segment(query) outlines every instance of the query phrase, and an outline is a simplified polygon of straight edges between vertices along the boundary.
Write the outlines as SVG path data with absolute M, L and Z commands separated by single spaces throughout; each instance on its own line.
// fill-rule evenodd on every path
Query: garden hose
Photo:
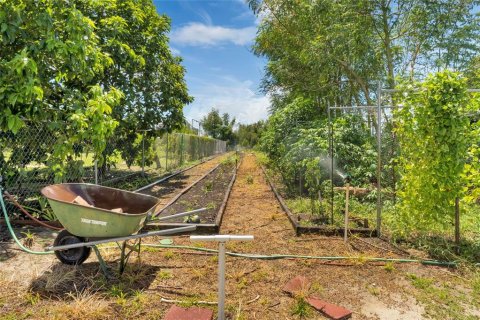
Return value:
M 316 256 L 302 255 L 280 254 L 267 255 L 255 254 L 247 254 L 231 252 L 226 252 L 226 254 L 230 256 L 251 259 L 271 260 L 295 258 L 300 259 L 332 260 L 354 260 L 376 262 L 408 263 L 419 263 L 425 265 L 436 266 L 453 267 L 457 267 L 457 262 L 453 262 L 433 260 L 404 259 L 390 258 L 362 257 L 334 256 Z M 177 249 L 185 249 L 205 252 L 218 253 L 218 250 L 199 247 L 175 245 L 149 244 L 142 244 L 142 246 Z M 475 264 L 475 266 L 480 266 L 479 264 Z
M 24 251 L 31 254 L 40 255 L 52 254 L 55 252 L 53 251 L 34 251 L 27 248 L 20 242 L 14 232 L 9 219 L 6 208 L 3 198 L 2 193 L 2 189 L 0 186 L 0 205 L 1 205 L 6 224 L 10 234 L 18 246 Z
M 58 231 L 63 230 L 63 226 L 62 228 L 49 225 L 46 223 L 45 223 L 31 215 L 27 210 L 15 200 L 15 198 L 6 191 L 4 191 L 4 194 L 8 199 L 10 201 L 18 208 L 28 217 L 39 224 L 47 228 Z

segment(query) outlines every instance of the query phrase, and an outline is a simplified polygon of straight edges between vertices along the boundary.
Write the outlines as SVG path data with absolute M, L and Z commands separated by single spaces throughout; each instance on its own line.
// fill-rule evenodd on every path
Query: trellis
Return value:
M 334 200 L 333 183 L 335 167 L 334 164 L 334 150 L 333 152 L 334 142 L 333 138 L 334 132 L 332 118 L 332 110 L 359 110 L 376 111 L 377 115 L 376 143 L 377 149 L 377 163 L 376 178 L 377 182 L 376 187 L 377 192 L 376 213 L 376 231 L 377 237 L 380 237 L 381 233 L 382 210 L 383 206 L 382 199 L 382 182 L 381 178 L 382 166 L 381 155 L 382 147 L 381 143 L 382 137 L 382 110 L 389 109 L 399 108 L 402 106 L 396 105 L 383 105 L 383 98 L 384 94 L 390 95 L 404 91 L 399 89 L 390 89 L 382 87 L 382 82 L 378 81 L 376 90 L 377 98 L 376 105 L 368 105 L 332 106 L 328 105 L 327 107 L 329 128 L 329 142 L 330 170 L 331 192 L 331 215 L 332 223 L 333 225 L 334 205 Z M 459 242 L 459 215 L 458 200 L 455 207 L 455 234 L 456 242 Z M 470 93 L 480 93 L 480 89 L 476 88 L 466 89 Z

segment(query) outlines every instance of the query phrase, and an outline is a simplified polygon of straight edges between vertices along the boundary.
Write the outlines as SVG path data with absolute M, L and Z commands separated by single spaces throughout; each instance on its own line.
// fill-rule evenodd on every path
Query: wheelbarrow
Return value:
M 46 197 L 54 213 L 65 229 L 60 232 L 52 245 L 44 249 L 53 252 L 62 263 L 72 265 L 80 265 L 88 258 L 93 247 L 104 274 L 108 274 L 106 265 L 96 245 L 111 242 L 121 243 L 120 275 L 123 271 L 131 253 L 140 251 L 140 242 L 142 238 L 153 236 L 162 236 L 188 232 L 196 230 L 195 225 L 150 232 L 139 233 L 140 230 L 150 223 L 186 216 L 206 211 L 206 208 L 199 209 L 159 218 L 155 217 L 161 206 L 158 199 L 152 196 L 92 184 L 78 183 L 66 183 L 47 186 L 41 190 L 42 195 Z M 136 239 L 135 246 L 127 245 L 127 240 Z M 129 252 L 125 252 L 128 247 Z

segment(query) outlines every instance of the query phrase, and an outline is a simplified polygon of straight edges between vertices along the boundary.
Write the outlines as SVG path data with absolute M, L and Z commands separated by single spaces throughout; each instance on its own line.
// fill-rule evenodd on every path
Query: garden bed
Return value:
M 176 197 L 171 200 L 161 212 L 160 217 L 168 216 L 176 213 L 188 211 L 200 208 L 207 208 L 207 211 L 199 215 L 200 223 L 190 222 L 187 221 L 188 218 L 180 218 L 169 220 L 169 223 L 160 223 L 152 225 L 156 228 L 169 228 L 173 226 L 182 226 L 196 224 L 198 232 L 218 232 L 221 223 L 227 200 L 236 177 L 236 172 L 235 161 L 232 156 L 221 163 L 207 174 L 186 188 Z
M 284 212 L 285 212 L 297 235 L 309 233 L 315 233 L 327 235 L 344 235 L 344 228 L 329 224 L 313 225 L 309 222 L 305 223 L 305 220 L 301 220 L 302 217 L 309 216 L 304 214 L 296 214 L 288 207 L 287 203 L 279 191 L 274 183 L 272 178 L 267 174 L 267 171 L 264 166 L 261 166 L 263 172 L 272 190 L 280 204 Z M 375 229 L 359 227 L 355 228 L 349 228 L 348 231 L 353 234 L 357 234 L 363 236 L 371 237 L 375 237 L 377 234 Z

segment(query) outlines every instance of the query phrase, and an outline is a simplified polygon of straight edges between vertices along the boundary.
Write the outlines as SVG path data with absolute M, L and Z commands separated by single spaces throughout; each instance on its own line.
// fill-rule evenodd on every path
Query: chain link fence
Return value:
M 7 191 L 18 198 L 21 203 L 40 215 L 44 211 L 46 204 L 40 193 L 41 187 L 60 182 L 73 182 L 92 183 L 129 190 L 134 190 L 169 172 L 205 158 L 226 152 L 226 142 L 206 137 L 180 133 L 166 133 L 162 134 L 151 131 L 140 131 L 128 134 L 128 140 L 123 133 L 116 134 L 108 140 L 102 156 L 105 160 L 101 163 L 96 161 L 97 158 L 89 141 L 79 141 L 73 145 L 73 153 L 68 156 L 66 160 L 59 162 L 55 157 L 55 148 L 61 148 L 67 132 L 62 127 L 54 127 L 48 123 L 29 123 L 16 134 L 9 132 L 0 132 L 0 174 L 3 178 L 3 184 Z M 14 208 L 9 205 L 9 212 L 15 212 Z

